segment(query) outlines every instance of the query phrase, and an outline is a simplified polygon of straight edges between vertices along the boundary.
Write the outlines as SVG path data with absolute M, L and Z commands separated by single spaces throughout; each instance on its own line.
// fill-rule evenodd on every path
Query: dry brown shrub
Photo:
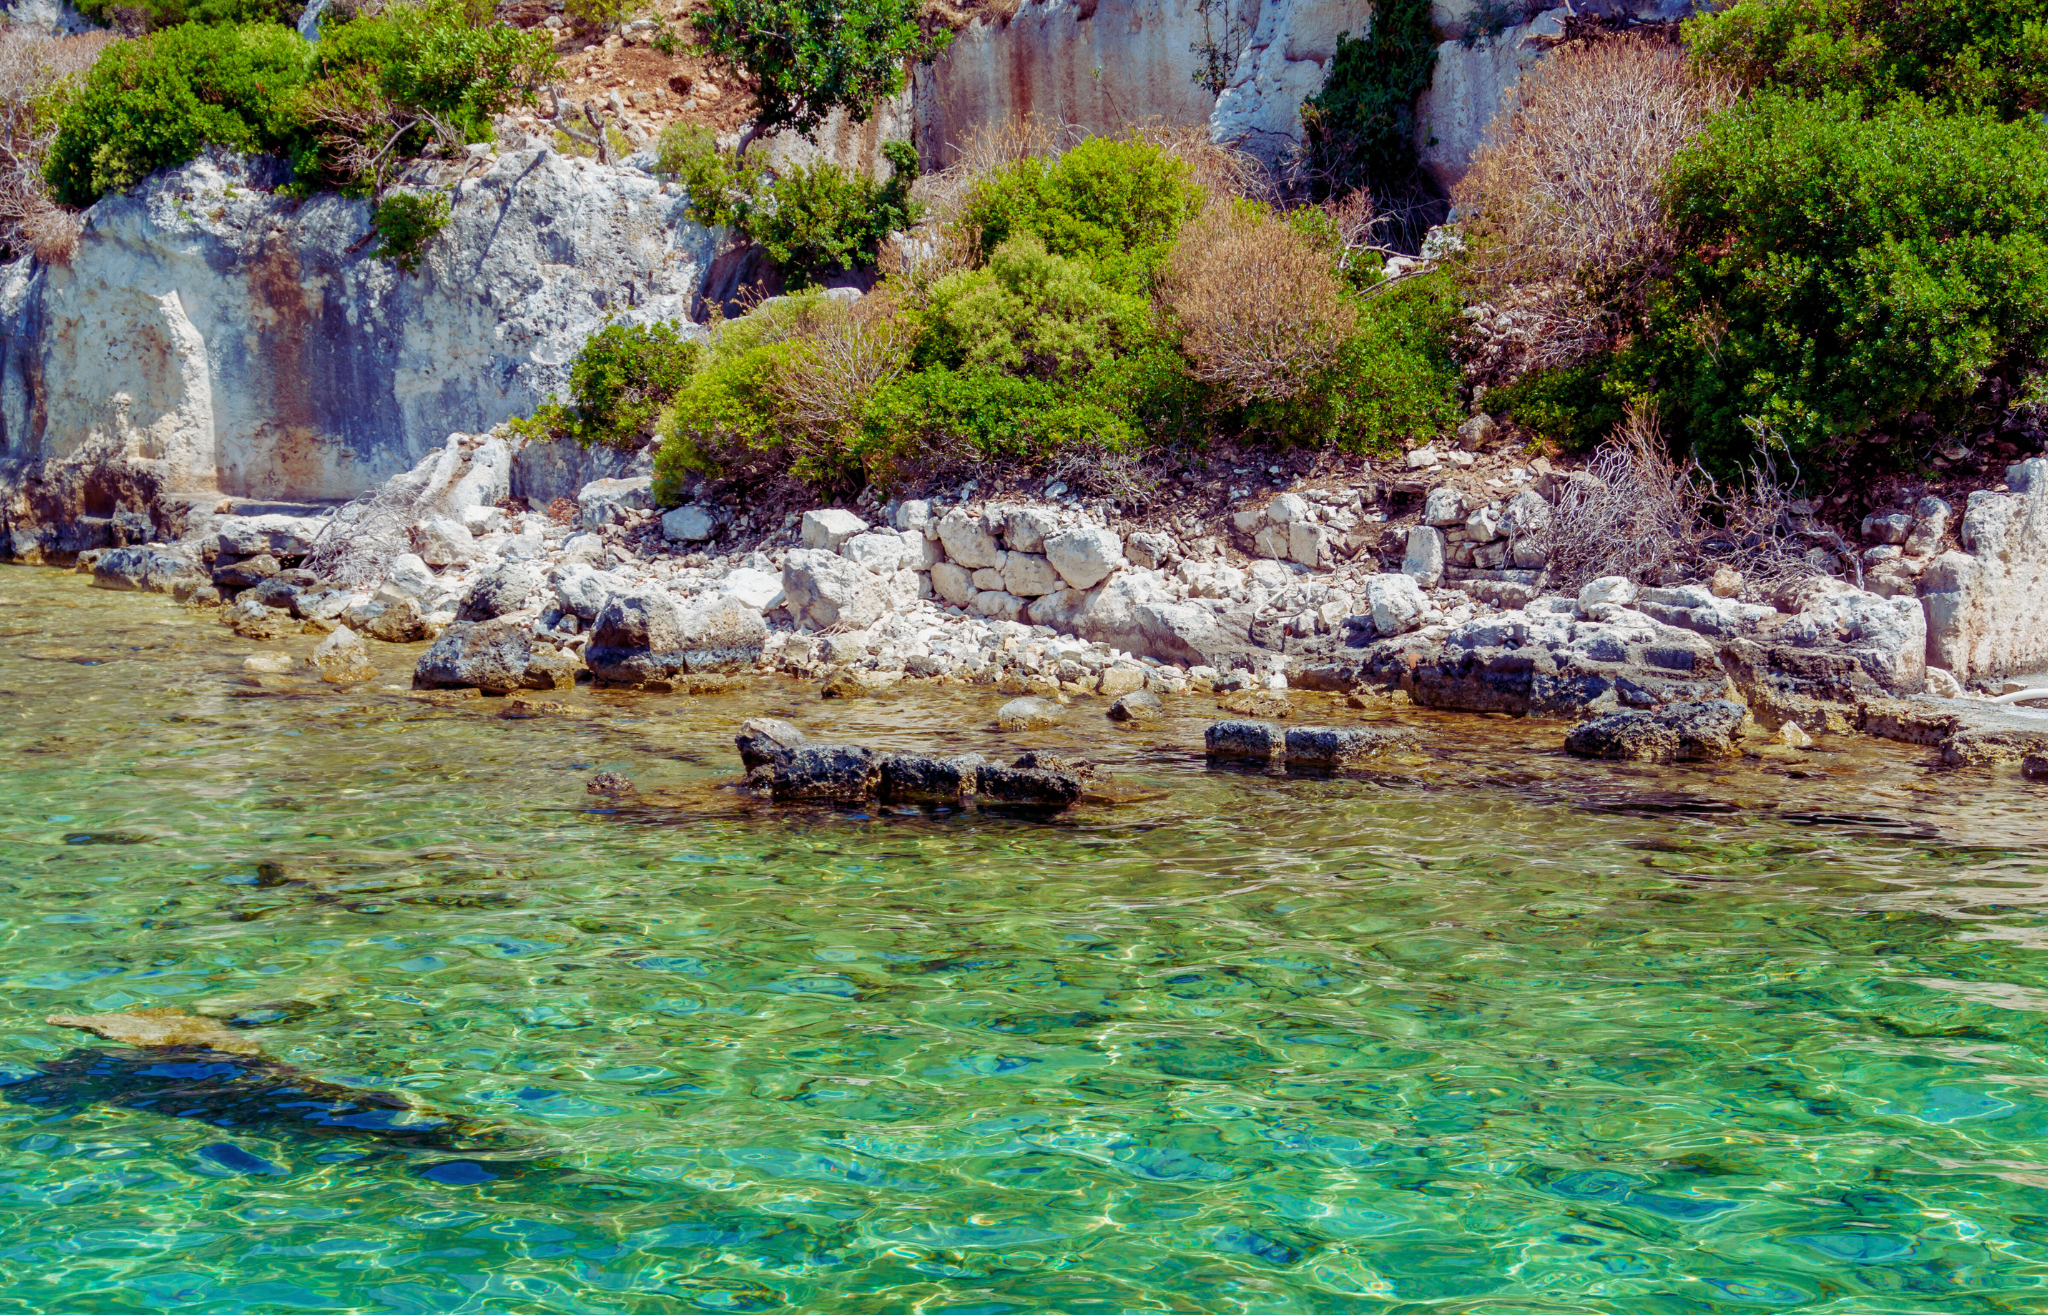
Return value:
M 1155 117 L 1133 125 L 1125 135 L 1155 145 L 1188 166 L 1190 180 L 1203 187 L 1211 202 L 1234 196 L 1269 201 L 1276 195 L 1274 178 L 1269 168 L 1256 157 L 1232 145 L 1216 142 L 1210 136 L 1206 125 L 1173 125 Z
M 794 345 L 775 374 L 774 387 L 779 399 L 778 413 L 797 432 L 788 439 L 798 452 L 834 449 L 857 422 L 860 408 L 876 389 L 896 379 L 907 369 L 914 334 L 897 316 L 886 294 L 877 294 L 850 305 L 818 298 L 790 328 Z
M 30 249 L 46 261 L 68 262 L 75 250 L 80 228 L 75 214 L 57 205 L 48 195 L 41 170 L 58 126 L 48 108 L 50 93 L 86 72 L 115 37 L 106 31 L 59 38 L 8 30 L 0 32 L 0 244 L 15 253 Z
M 1298 230 L 1264 208 L 1241 203 L 1211 206 L 1185 229 L 1162 276 L 1161 300 L 1182 331 L 1182 346 L 1195 377 L 1218 387 L 1239 404 L 1293 397 L 1333 366 L 1355 326 L 1355 312 L 1331 272 L 1329 256 Z
M 1624 421 L 1584 468 L 1570 476 L 1558 496 L 1548 534 L 1549 567 L 1554 584 L 1570 590 L 1603 576 L 1620 576 L 1651 584 L 1671 575 L 1704 574 L 1706 567 L 1726 564 L 1742 572 L 1747 594 L 1761 598 L 1817 573 L 1805 555 L 1811 543 L 1789 511 L 1790 501 L 1770 464 L 1753 466 L 1744 482 L 1723 486 L 1714 482 L 1692 460 L 1674 461 L 1653 405 L 1632 405 Z
M 1678 48 L 1642 37 L 1622 36 L 1564 47 L 1522 78 L 1511 106 L 1497 118 L 1453 196 L 1465 218 L 1463 267 L 1480 299 L 1533 308 L 1523 339 L 1526 359 L 1510 363 L 1521 369 L 1557 367 L 1607 347 L 1640 308 L 1648 286 L 1676 254 L 1660 184 L 1671 158 L 1698 131 L 1709 114 L 1734 100 L 1734 85 L 1691 70 Z

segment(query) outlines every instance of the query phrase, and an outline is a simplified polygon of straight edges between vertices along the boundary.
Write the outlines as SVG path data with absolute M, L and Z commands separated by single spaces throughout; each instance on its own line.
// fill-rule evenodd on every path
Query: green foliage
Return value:
M 926 329 L 919 351 L 919 361 L 974 372 L 998 372 L 1044 379 L 1077 379 L 1149 332 L 1150 310 L 1143 298 L 1114 291 L 1093 280 L 1085 263 L 1051 254 L 1036 236 L 1026 233 L 997 248 L 986 267 L 950 275 L 934 286 L 924 317 Z
M 1414 103 L 1432 78 L 1438 43 L 1431 17 L 1431 0 L 1391 0 L 1375 9 L 1371 29 L 1362 40 L 1340 33 L 1322 90 L 1302 103 L 1301 115 L 1310 170 L 1319 195 L 1336 196 L 1363 187 L 1376 190 L 1389 185 L 1407 187 L 1417 175 Z
M 2033 122 L 2002 124 L 1990 116 L 1940 113 L 1912 100 L 1874 111 L 1856 94 L 1802 100 L 1767 92 L 1722 116 L 1673 163 L 1673 216 L 1691 251 L 1653 309 L 1655 335 L 1631 354 L 1631 366 L 1690 416 L 1692 432 L 1710 458 L 1742 459 L 1759 424 L 1801 460 L 1843 467 L 1874 454 L 1855 451 L 1859 443 L 1887 444 L 1890 465 L 1914 460 L 1911 437 L 1963 422 L 1981 385 L 1994 375 L 2021 377 L 2039 361 L 2048 338 L 2048 133 Z
M 2048 7 L 2040 0 L 1740 0 L 1688 21 L 1684 34 L 1694 56 L 1707 66 L 1731 71 L 1749 83 L 1813 97 L 1833 91 L 1861 91 L 1870 104 L 1909 95 L 1938 101 L 1956 108 L 1989 108 L 2005 118 L 2048 108 Z
M 1487 410 L 1503 414 L 1541 439 L 1571 453 L 1587 452 L 1598 446 L 1624 419 L 1625 403 L 1608 381 L 1608 360 L 1601 358 L 1558 369 L 1532 372 L 1485 395 Z
M 1187 164 L 1158 146 L 1138 139 L 1090 138 L 1054 160 L 1025 159 L 989 174 L 974 185 L 961 211 L 960 222 L 979 232 L 982 251 L 993 251 L 1018 234 L 1035 234 L 1052 255 L 1085 260 L 1101 281 L 1125 291 L 1140 291 L 1163 259 L 1176 231 L 1202 207 L 1203 190 L 1190 180 Z
M 420 0 L 325 28 L 314 54 L 314 80 L 300 101 L 299 114 L 319 129 L 327 175 L 335 181 L 377 185 L 377 172 L 365 159 L 418 153 L 437 140 L 446 146 L 491 139 L 493 117 L 516 105 L 537 103 L 536 89 L 553 75 L 556 59 L 546 29 L 523 30 L 494 20 L 490 7 L 479 0 Z
M 131 187 L 159 169 L 189 161 L 211 144 L 242 151 L 297 154 L 309 141 L 292 109 L 307 74 L 308 47 L 293 30 L 273 24 L 215 26 L 191 23 L 108 47 L 62 112 L 44 172 L 54 199 L 81 208 L 108 192 Z
M 569 404 L 551 403 L 540 408 L 530 420 L 514 423 L 519 431 L 536 438 L 572 438 L 585 447 L 595 444 L 636 451 L 653 436 L 662 411 L 688 386 L 700 358 L 701 344 L 683 337 L 676 323 L 609 325 L 588 339 L 571 364 Z
M 381 240 L 374 255 L 390 259 L 407 273 L 415 272 L 426 245 L 446 227 L 451 215 L 450 201 L 445 193 L 396 192 L 388 195 L 375 207 L 371 226 Z
M 881 100 L 902 90 L 907 60 L 931 61 L 947 44 L 951 34 L 941 29 L 927 31 L 920 21 L 918 0 L 713 0 L 694 18 L 708 55 L 754 84 L 757 112 L 753 130 L 764 134 L 788 127 L 806 133 L 814 131 L 835 108 L 843 108 L 855 122 L 865 122 Z
M 1399 452 L 1407 439 L 1427 440 L 1453 427 L 1461 414 L 1456 393 L 1462 374 L 1451 353 L 1452 335 L 1461 322 L 1462 298 L 1449 274 L 1437 273 L 1398 285 L 1379 295 L 1358 300 L 1358 328 L 1345 345 L 1338 364 L 1314 386 L 1288 400 L 1257 403 L 1231 413 L 1246 432 L 1285 445 L 1333 445 L 1345 451 L 1387 456 Z
M 823 161 L 795 170 L 772 185 L 772 205 L 756 207 L 745 226 L 796 289 L 812 286 L 824 275 L 874 262 L 880 242 L 892 231 L 908 229 L 915 223 L 919 209 L 909 198 L 909 189 L 917 174 L 917 155 L 908 142 L 889 142 L 883 148 L 894 170 L 885 184 L 865 174 L 852 174 Z
M 797 291 L 816 284 L 822 276 L 873 262 L 880 242 L 892 231 L 910 228 L 917 220 L 919 209 L 908 197 L 919 167 L 915 150 L 906 142 L 887 142 L 882 149 L 892 166 L 892 177 L 884 183 L 821 161 L 776 178 L 759 160 L 719 152 L 708 128 L 671 125 L 657 143 L 657 168 L 676 177 L 689 193 L 691 213 L 704 224 L 730 226 L 759 243 Z
M 84 16 L 101 25 L 131 30 L 154 31 L 187 23 L 212 24 L 270 23 L 294 26 L 304 5 L 288 0 L 81 0 L 76 9 Z
M 613 30 L 622 24 L 628 11 L 626 0 L 565 0 L 564 10 L 571 20 L 585 28 L 603 32 Z

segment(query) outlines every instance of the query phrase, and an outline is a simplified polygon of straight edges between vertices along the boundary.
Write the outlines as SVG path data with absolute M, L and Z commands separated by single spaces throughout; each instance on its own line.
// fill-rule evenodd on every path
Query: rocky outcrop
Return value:
M 1963 679 L 2048 669 L 2048 458 L 2034 458 L 2008 468 L 2004 492 L 1985 490 L 1970 494 L 1960 530 L 1961 549 L 1937 555 L 1920 581 L 1927 626 L 1927 660 Z
M 1654 713 L 1630 711 L 1611 713 L 1578 725 L 1566 736 L 1566 751 L 1578 756 L 1633 761 L 1691 761 L 1724 758 L 1738 753 L 1747 710 L 1740 704 L 1723 699 L 1677 704 Z
M 103 490 L 98 497 L 215 502 L 221 495 L 310 500 L 348 498 L 411 466 L 455 431 L 480 431 L 561 391 L 572 355 L 605 320 L 688 319 L 719 236 L 685 217 L 685 197 L 638 170 L 606 167 L 542 150 L 478 159 L 452 188 L 453 215 L 412 275 L 374 253 L 368 202 L 327 194 L 303 201 L 277 194 L 280 165 L 216 152 L 99 202 L 87 212 L 77 253 L 67 265 L 22 259 L 0 275 L 0 482 L 50 481 L 66 463 L 133 470 L 137 489 Z M 69 519 L 58 506 L 44 520 Z

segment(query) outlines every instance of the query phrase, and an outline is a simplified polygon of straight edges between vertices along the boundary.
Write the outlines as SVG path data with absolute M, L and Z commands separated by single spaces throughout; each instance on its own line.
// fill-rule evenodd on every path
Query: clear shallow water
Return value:
M 724 699 L 574 697 L 575 717 L 516 721 L 405 698 L 409 652 L 387 649 L 392 680 L 346 691 L 242 676 L 248 644 L 162 600 L 90 592 L 76 576 L 11 569 L 0 590 L 0 1067 L 19 1077 L 91 1041 L 44 1016 L 168 1005 L 241 1020 L 274 1060 L 501 1130 L 455 1151 L 216 1126 L 156 1110 L 0 1104 L 0 1312 L 824 1312 L 2030 1312 L 2048 1309 L 2048 790 L 2009 778 L 1926 771 L 1910 749 L 1866 744 L 1711 768 L 1639 770 L 1563 759 L 1561 726 L 1414 715 L 1426 748 L 1376 782 L 1301 782 L 1204 773 L 1188 751 L 1214 706 L 1190 699 L 1164 727 L 1117 734 L 1091 710 L 1022 746 L 1088 745 L 1154 795 L 1040 824 L 984 817 L 771 811 L 721 793 L 740 716 L 778 710 L 813 732 L 902 747 L 993 748 L 993 695 L 961 691 L 840 705 L 787 685 Z M 627 772 L 655 802 L 606 812 L 582 788 L 597 769 Z M 1362 718 L 1310 696 L 1307 716 Z

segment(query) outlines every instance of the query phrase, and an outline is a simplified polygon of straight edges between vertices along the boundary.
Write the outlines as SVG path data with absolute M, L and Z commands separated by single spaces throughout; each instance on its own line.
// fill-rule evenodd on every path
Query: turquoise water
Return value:
M 1564 759 L 1560 726 L 1411 714 L 1423 748 L 1371 782 L 1302 782 L 1207 773 L 1189 752 L 1214 704 L 1185 699 L 1161 727 L 1117 733 L 1090 707 L 1017 747 L 1088 746 L 1118 768 L 1127 796 L 1048 824 L 966 815 L 770 811 L 721 790 L 739 717 L 776 710 L 814 732 L 893 746 L 995 749 L 994 695 L 962 690 L 841 704 L 781 683 L 722 698 L 573 696 L 568 716 L 498 719 L 499 702 L 439 707 L 404 696 L 411 651 L 382 649 L 390 679 L 348 689 L 242 675 L 252 645 L 159 599 L 102 594 L 57 571 L 0 571 L 0 1070 L 18 1079 L 94 1040 L 44 1017 L 168 1006 L 237 1022 L 271 1059 L 471 1125 L 446 1148 L 172 1117 L 176 1110 L 0 1103 L 0 1311 L 49 1312 L 1259 1312 L 2041 1312 L 2048 1265 L 2048 790 L 2009 777 L 1928 771 L 1913 749 L 1855 742 L 1716 767 L 1648 770 Z M 613 809 L 582 789 L 598 769 L 635 777 L 644 802 Z M 1301 716 L 1364 719 L 1322 696 L 1302 696 Z

